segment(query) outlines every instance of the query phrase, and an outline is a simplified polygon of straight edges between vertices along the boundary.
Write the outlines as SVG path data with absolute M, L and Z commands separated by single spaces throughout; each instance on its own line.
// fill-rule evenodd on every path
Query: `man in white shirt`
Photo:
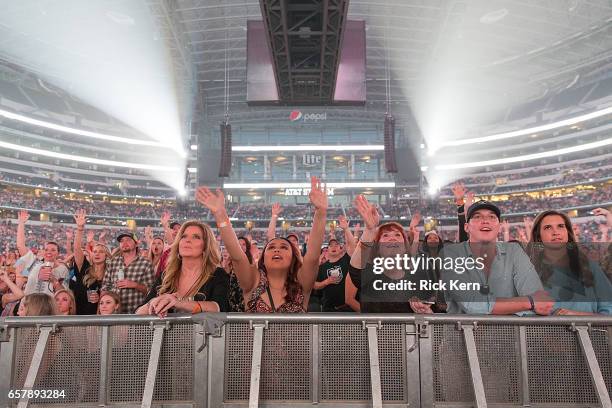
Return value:
M 25 233 L 25 225 L 29 217 L 28 211 L 20 211 L 18 217 L 17 240 L 17 247 L 21 257 L 19 261 L 24 265 L 23 273 L 28 275 L 28 280 L 23 294 L 27 295 L 34 293 L 45 293 L 51 295 L 57 290 L 64 288 L 68 288 L 69 283 L 67 278 L 69 273 L 68 269 L 65 265 L 58 262 L 59 250 L 59 245 L 55 242 L 49 241 L 44 245 L 43 256 L 43 262 L 38 261 L 35 254 L 26 246 Z

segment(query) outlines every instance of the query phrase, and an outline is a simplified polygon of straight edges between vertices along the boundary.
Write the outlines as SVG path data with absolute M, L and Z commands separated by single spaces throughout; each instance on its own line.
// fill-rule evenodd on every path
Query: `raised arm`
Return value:
M 328 200 L 326 190 L 318 178 L 313 176 L 311 179 L 311 190 L 309 196 L 310 202 L 314 205 L 315 209 L 312 227 L 310 232 L 302 267 L 298 275 L 298 279 L 305 293 L 307 293 L 311 291 L 318 274 L 319 260 L 321 249 L 324 239 Z
M 164 232 L 164 237 L 166 244 L 171 245 L 173 242 L 173 236 L 172 231 L 169 226 L 169 222 L 171 218 L 171 214 L 167 211 L 164 211 L 160 219 L 160 222 L 163 228 Z
M 412 243 L 410 247 L 410 255 L 415 256 L 417 255 L 420 239 L 420 233 L 417 228 L 421 220 L 421 214 L 416 210 L 411 220 L 409 225 L 409 229 L 412 234 Z
M 199 187 L 196 191 L 196 200 L 208 209 L 214 216 L 223 242 L 232 261 L 233 268 L 241 288 L 246 293 L 251 292 L 257 283 L 258 276 L 254 273 L 252 265 L 249 262 L 245 252 L 242 249 L 235 232 L 233 229 L 226 211 L 224 196 L 223 192 L 219 189 L 214 192 L 205 187 Z
M 364 231 L 360 238 L 359 242 L 354 251 L 351 257 L 351 264 L 354 268 L 363 269 L 366 261 L 363 256 L 363 246 L 373 246 L 377 231 L 377 228 L 380 220 L 380 216 L 376 208 L 371 204 L 367 200 L 363 195 L 360 195 L 355 198 L 354 205 L 361 216 L 365 226 Z
M 341 215 L 338 219 L 338 223 L 339 227 L 343 230 L 344 236 L 344 241 L 346 248 L 346 252 L 351 256 L 356 246 L 355 238 L 350 230 L 348 221 L 344 215 Z
M 274 203 L 272 206 L 271 214 L 271 218 L 269 224 L 266 235 L 267 240 L 269 241 L 275 238 L 276 236 L 276 225 L 279 213 L 283 210 L 279 203 Z
M 75 265 L 77 266 L 78 270 L 82 272 L 81 270 L 84 260 L 84 254 L 82 248 L 82 240 L 86 222 L 86 215 L 85 210 L 81 209 L 76 212 L 74 219 L 77 226 L 74 236 L 74 253 Z
M 19 252 L 20 256 L 24 256 L 29 250 L 26 245 L 25 230 L 25 225 L 29 218 L 29 214 L 26 210 L 21 210 L 18 214 L 18 222 L 16 242 L 17 248 Z

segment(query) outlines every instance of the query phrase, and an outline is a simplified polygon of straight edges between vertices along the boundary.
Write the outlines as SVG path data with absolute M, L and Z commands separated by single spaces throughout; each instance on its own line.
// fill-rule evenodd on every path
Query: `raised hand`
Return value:
M 86 223 L 86 215 L 85 210 L 81 209 L 78 209 L 73 217 L 78 228 L 83 228 Z
M 225 201 L 223 192 L 219 188 L 214 192 L 207 188 L 202 186 L 197 188 L 195 197 L 198 202 L 204 206 L 214 214 L 218 213 L 225 210 Z
M 376 208 L 371 204 L 367 200 L 363 195 L 358 195 L 354 202 L 354 206 L 359 213 L 365 225 L 367 230 L 373 230 L 377 228 L 380 221 L 380 216 Z
M 273 217 L 277 217 L 282 211 L 282 207 L 281 207 L 280 203 L 273 203 L 271 211 Z
M 152 240 L 153 236 L 152 231 L 152 227 L 150 226 L 146 226 L 144 230 L 144 236 L 147 241 L 148 241 Z
M 456 200 L 460 200 L 460 199 L 464 198 L 466 192 L 464 184 L 462 182 L 458 181 L 452 185 L 451 189 L 453 193 Z
M 517 226 L 517 230 L 518 240 L 521 242 L 528 242 L 527 235 L 524 228 L 518 227 Z
M 612 227 L 612 212 L 607 209 L 603 208 L 597 208 L 593 210 L 593 214 L 599 216 L 605 216 L 608 227 Z
M 467 215 L 467 212 L 470 206 L 473 204 L 474 200 L 474 192 L 469 191 L 465 196 L 465 200 L 464 209 Z
M 349 228 L 349 223 L 347 219 L 344 215 L 340 215 L 338 218 L 338 223 L 339 227 L 343 230 L 345 230 Z
M 30 217 L 29 213 L 25 210 L 22 210 L 18 212 L 18 222 L 21 223 L 25 224 L 29 219 Z
M 421 215 L 419 211 L 415 211 L 409 225 L 409 228 L 412 229 L 418 226 L 421 220 Z
M 311 176 L 311 190 L 309 196 L 310 202 L 314 205 L 317 210 L 326 210 L 328 206 L 328 200 L 326 190 L 326 188 L 316 176 Z
M 161 225 L 165 227 L 168 226 L 172 216 L 168 211 L 164 211 L 161 216 L 160 221 Z
M 500 230 L 503 232 L 508 232 L 510 231 L 510 227 L 509 222 L 508 220 L 504 220 L 504 221 L 500 223 Z
M 72 241 L 74 234 L 73 235 L 73 230 L 70 228 L 66 229 L 66 233 L 65 231 L 67 241 Z
M 93 230 L 89 230 L 91 231 L 88 231 L 86 236 L 87 240 L 87 243 L 93 242 L 95 238 L 95 232 Z
M 532 230 L 533 224 L 533 219 L 530 217 L 524 217 L 523 219 L 523 223 L 526 229 L 526 231 L 530 232 Z

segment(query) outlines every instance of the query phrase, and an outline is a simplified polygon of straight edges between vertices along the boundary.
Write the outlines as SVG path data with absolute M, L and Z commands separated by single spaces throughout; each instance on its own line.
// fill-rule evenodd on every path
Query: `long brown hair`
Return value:
M 285 283 L 286 294 L 285 298 L 285 302 L 295 301 L 299 292 L 302 289 L 298 279 L 298 273 L 302 265 L 302 258 L 298 248 L 287 239 L 282 237 L 276 237 L 266 243 L 258 261 L 258 266 L 259 270 L 264 272 L 267 278 L 267 272 L 264 261 L 265 253 L 270 242 L 274 240 L 282 240 L 288 243 L 292 252 L 292 258 L 291 262 Z
M 193 296 L 199 291 L 200 287 L 212 277 L 216 268 L 220 265 L 221 259 L 220 251 L 213 232 L 209 226 L 197 220 L 190 220 L 183 223 L 177 234 L 177 239 L 175 239 L 171 246 L 170 253 L 167 266 L 164 273 L 162 282 L 158 294 L 177 292 L 178 288 L 178 281 L 180 277 L 182 266 L 182 259 L 179 253 L 179 243 L 183 234 L 187 227 L 192 226 L 196 226 L 200 228 L 202 232 L 204 244 L 204 249 L 202 255 L 203 260 L 201 273 L 198 280 L 191 290 L 192 293 L 185 294 L 185 296 Z
M 568 242 L 566 245 L 566 249 L 569 260 L 570 271 L 587 287 L 593 286 L 593 276 L 589 264 L 588 258 L 580 249 L 574 233 L 572 224 L 570 218 L 564 213 L 554 210 L 547 210 L 538 214 L 533 223 L 531 234 L 531 240 L 527 246 L 527 252 L 536 270 L 544 283 L 549 279 L 553 272 L 551 266 L 544 263 L 543 258 L 544 247 L 540 231 L 543 219 L 548 216 L 559 216 L 563 219 L 568 235 Z
M 106 272 L 106 265 L 109 261 L 111 256 L 110 252 L 107 246 L 100 243 L 98 243 L 93 246 L 91 253 L 91 262 L 89 262 L 89 266 L 85 272 L 85 274 L 83 278 L 83 282 L 86 287 L 90 287 L 98 281 L 97 277 L 95 275 L 95 269 L 93 261 L 93 249 L 98 246 L 104 247 L 105 255 L 105 259 L 102 277 L 102 281 Z

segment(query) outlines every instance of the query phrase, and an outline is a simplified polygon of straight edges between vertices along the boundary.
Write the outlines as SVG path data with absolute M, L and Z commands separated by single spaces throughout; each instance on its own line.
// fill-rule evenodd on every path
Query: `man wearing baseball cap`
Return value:
M 102 291 L 105 292 L 113 291 L 119 294 L 121 302 L 121 313 L 134 313 L 137 307 L 143 303 L 146 295 L 150 289 L 154 281 L 154 272 L 151 262 L 147 259 L 138 255 L 138 241 L 137 237 L 133 232 L 125 231 L 117 235 L 116 239 L 119 244 L 120 254 L 112 258 L 105 274 L 102 286 Z
M 555 303 L 544 290 L 538 275 L 523 249 L 516 243 L 497 242 L 500 226 L 501 211 L 496 205 L 488 201 L 481 200 L 472 204 L 467 210 L 466 217 L 465 232 L 470 236 L 467 242 L 446 245 L 443 250 L 443 280 L 446 285 L 446 297 L 449 313 L 488 314 L 508 315 L 532 312 L 541 315 L 549 315 Z

